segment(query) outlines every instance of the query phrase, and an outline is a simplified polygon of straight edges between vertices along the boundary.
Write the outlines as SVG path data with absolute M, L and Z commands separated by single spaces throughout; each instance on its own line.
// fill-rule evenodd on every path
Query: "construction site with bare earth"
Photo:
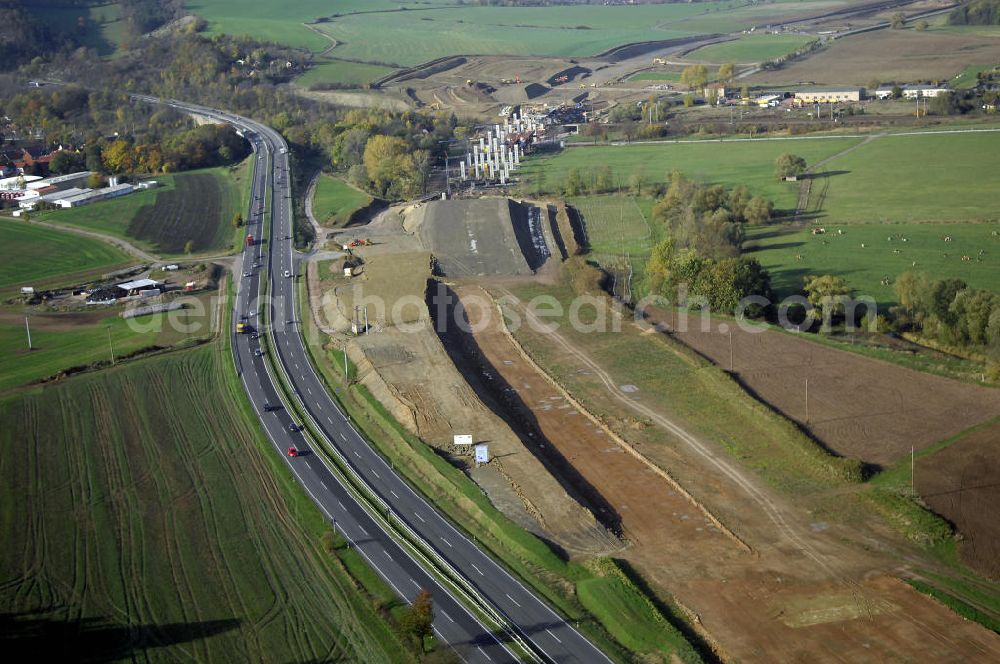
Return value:
M 994 391 L 920 373 L 774 332 L 729 336 L 714 330 L 677 332 L 675 313 L 657 310 L 639 318 L 602 291 L 597 271 L 577 256 L 586 237 L 585 221 L 558 202 L 485 197 L 391 206 L 367 226 L 343 230 L 326 245 L 331 252 L 310 263 L 307 278 L 311 315 L 326 345 L 345 350 L 361 383 L 406 430 L 466 473 L 499 511 L 571 561 L 609 556 L 633 571 L 658 604 L 675 608 L 703 644 L 703 657 L 728 661 L 815 661 L 835 653 L 839 661 L 994 661 L 1000 658 L 1000 637 L 914 589 L 914 584 L 933 575 L 955 575 L 925 554 L 919 542 L 897 527 L 902 516 L 873 498 L 854 472 L 865 464 L 892 464 L 910 452 L 1000 415 L 1000 401 Z M 983 519 L 969 515 L 971 554 L 962 546 L 963 557 L 989 576 L 997 542 Z M 943 487 L 955 469 L 942 466 L 919 474 L 921 487 Z M 489 463 L 474 463 L 468 446 L 455 444 L 465 436 L 488 445 Z M 787 375 L 811 380 L 808 407 Z M 997 440 L 986 431 L 982 453 Z M 908 429 L 889 426 L 904 416 Z

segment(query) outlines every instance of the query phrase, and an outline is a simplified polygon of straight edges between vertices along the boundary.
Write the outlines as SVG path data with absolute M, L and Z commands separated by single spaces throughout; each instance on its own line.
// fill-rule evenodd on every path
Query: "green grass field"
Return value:
M 590 251 L 588 257 L 607 269 L 616 271 L 626 269 L 627 264 L 633 271 L 633 277 L 629 285 L 634 295 L 644 295 L 646 287 L 644 280 L 645 268 L 652 247 L 662 235 L 662 230 L 649 222 L 651 209 L 654 202 L 651 197 L 615 196 L 604 195 L 572 198 L 568 202 L 576 208 L 584 224 Z M 623 292 L 616 288 L 616 294 Z
M 892 286 L 897 276 L 908 270 L 923 272 L 933 278 L 960 278 L 973 287 L 1000 291 L 1000 223 L 970 223 L 936 224 L 908 224 L 824 225 L 827 231 L 824 235 L 812 235 L 809 228 L 750 228 L 747 245 L 759 245 L 760 249 L 752 253 L 771 273 L 773 286 L 781 297 L 800 291 L 805 274 L 832 274 L 844 277 L 858 295 L 870 295 L 884 308 L 897 302 Z M 950 242 L 943 241 L 946 236 L 953 238 Z M 880 283 L 888 277 L 888 286 Z M 835 233 L 839 227 L 843 235 Z M 966 255 L 972 260 L 961 260 Z
M 958 75 L 953 78 L 949 83 L 952 88 L 960 90 L 965 89 L 970 89 L 976 86 L 977 82 L 977 74 L 983 71 L 992 69 L 994 65 L 969 65 Z
M 20 311 L 0 311 L 0 343 L 8 350 L 0 358 L 0 391 L 50 377 L 62 371 L 110 361 L 112 349 L 117 359 L 153 346 L 166 347 L 210 336 L 212 311 L 211 295 L 201 295 L 191 307 L 173 312 L 150 315 L 127 321 L 115 313 L 96 310 L 79 313 L 51 313 L 32 315 L 29 319 L 33 350 L 28 351 L 24 319 Z
M 26 8 L 35 12 L 48 24 L 60 30 L 71 31 L 78 35 L 83 46 L 95 49 L 100 56 L 112 56 L 121 44 L 126 32 L 126 25 L 121 19 L 120 5 L 114 2 L 105 2 L 83 7 L 65 7 L 49 6 L 44 3 L 25 3 Z M 81 22 L 84 28 L 80 30 Z
M 698 62 L 724 63 L 728 62 L 743 63 L 757 63 L 775 59 L 793 52 L 810 42 L 813 38 L 797 35 L 761 34 L 747 36 L 731 41 L 706 46 L 687 54 L 685 58 Z
M 524 172 L 532 178 L 543 168 L 548 186 L 558 187 L 570 167 L 594 170 L 606 162 L 621 179 L 636 171 L 662 182 L 669 170 L 676 167 L 691 178 L 733 186 L 746 183 L 753 193 L 771 197 L 779 209 L 792 210 L 798 197 L 798 184 L 778 182 L 773 175 L 773 158 L 786 151 L 802 155 L 810 164 L 854 146 L 859 147 L 820 166 L 818 173 L 830 173 L 811 182 L 810 212 L 817 213 L 815 224 L 827 228 L 827 235 L 812 236 L 810 227 L 771 226 L 749 229 L 748 245 L 760 246 L 753 254 L 771 273 L 774 287 L 782 297 L 799 291 L 805 274 L 835 274 L 845 277 L 858 294 L 870 295 L 887 306 L 895 302 L 892 283 L 905 270 L 919 270 L 934 278 L 957 277 L 978 288 L 998 288 L 1000 281 L 1000 238 L 991 234 L 1000 230 L 994 188 L 983 183 L 995 169 L 995 154 L 1000 145 L 1000 133 L 959 133 L 951 134 L 881 137 L 864 144 L 851 138 L 732 143 L 709 141 L 694 143 L 569 149 L 555 156 L 530 161 Z M 595 258 L 606 265 L 624 250 L 631 254 L 639 273 L 649 250 L 639 238 L 643 227 L 642 215 L 624 214 L 615 197 L 602 196 L 574 199 L 585 219 Z M 639 205 L 651 205 L 651 198 L 638 198 Z M 837 227 L 847 234 L 836 235 Z
M 252 157 L 237 166 L 206 169 L 156 177 L 159 187 L 137 192 L 123 197 L 76 208 L 47 211 L 36 215 L 39 219 L 99 232 L 124 239 L 147 251 L 167 256 L 181 256 L 186 241 L 193 240 L 195 253 L 230 251 L 238 246 L 242 231 L 231 228 L 232 216 L 238 212 L 246 216 L 248 204 L 246 183 L 250 180 Z
M 331 84 L 346 86 L 363 86 L 394 71 L 392 68 L 382 66 L 341 61 L 328 61 L 317 64 L 304 74 L 295 80 L 297 84 L 307 88 L 314 85 Z
M 338 178 L 322 174 L 318 180 L 313 201 L 313 208 L 314 216 L 323 225 L 342 226 L 347 222 L 350 215 L 356 210 L 370 204 L 373 200 L 371 196 L 352 187 Z
M 371 62 L 413 65 L 438 57 L 464 53 L 587 56 L 627 43 L 667 39 L 693 34 L 739 30 L 788 12 L 788 3 L 778 3 L 780 9 L 737 0 L 697 3 L 672 3 L 624 7 L 591 5 L 574 7 L 571 12 L 562 7 L 517 7 L 457 6 L 447 0 L 375 0 L 367 3 L 360 0 L 307 0 L 289 5 L 266 3 L 243 3 L 232 0 L 191 0 L 186 9 L 207 19 L 210 33 L 249 34 L 259 39 L 281 42 L 319 52 L 329 48 L 330 42 L 303 25 L 323 16 L 326 20 L 312 25 L 337 40 L 334 56 Z M 823 5 L 823 1 L 794 3 L 796 13 Z
M 129 262 L 129 256 L 118 249 L 97 240 L 32 224 L 21 220 L 0 219 L 0 294 L 9 295 L 7 291 L 13 291 L 22 286 L 40 287 L 55 281 L 70 281 L 75 277 L 82 277 L 109 272 Z
M 832 173 L 831 177 L 818 179 L 811 184 L 810 210 L 819 210 L 823 223 L 965 221 L 1000 218 L 996 194 L 1000 179 L 996 173 L 997 155 L 1000 151 L 1000 131 L 945 134 L 897 135 L 878 138 L 825 164 L 819 171 Z
M 690 178 L 728 186 L 747 185 L 753 194 L 770 198 L 779 209 L 794 209 L 798 196 L 798 184 L 780 182 L 774 175 L 774 160 L 785 151 L 799 154 L 811 163 L 837 153 L 857 143 L 859 139 L 847 138 L 813 139 L 799 140 L 719 141 L 710 140 L 687 143 L 600 147 L 573 147 L 553 156 L 530 159 L 522 169 L 522 175 L 535 179 L 539 170 L 544 169 L 546 186 L 551 189 L 560 187 L 570 169 L 579 168 L 585 173 L 591 169 L 595 170 L 606 164 L 612 167 L 615 177 L 626 180 L 634 173 L 642 174 L 647 182 L 664 183 L 672 169 L 678 169 Z
M 320 547 L 320 535 L 329 529 L 319 512 L 295 484 L 277 453 L 261 437 L 260 426 L 242 395 L 223 345 L 214 345 L 136 362 L 0 400 L 0 506 L 0 610 L 4 615 L 4 650 L 14 659 L 111 661 L 359 661 L 404 662 L 413 660 L 370 602 L 363 598 L 343 565 Z

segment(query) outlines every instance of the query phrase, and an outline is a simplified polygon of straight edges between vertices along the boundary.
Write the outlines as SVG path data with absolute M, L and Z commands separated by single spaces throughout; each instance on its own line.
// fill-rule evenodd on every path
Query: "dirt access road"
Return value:
M 459 286 L 455 290 L 474 335 L 465 335 L 463 340 L 449 339 L 449 350 L 468 381 L 521 436 L 553 470 L 553 474 L 569 482 L 594 505 L 601 521 L 613 531 L 621 533 L 633 546 L 640 545 L 651 550 L 672 552 L 679 555 L 693 544 L 718 556 L 730 556 L 749 551 L 709 514 L 703 512 L 684 493 L 680 487 L 657 473 L 657 469 L 628 453 L 612 433 L 578 407 L 522 354 L 506 331 L 496 310 L 486 317 L 480 304 L 493 302 L 484 290 L 476 286 Z M 462 358 L 455 358 L 455 346 L 462 346 Z
M 665 437 L 677 441 L 678 455 L 642 448 L 712 510 L 722 507 L 755 553 L 743 553 L 733 542 L 705 530 L 690 532 L 691 520 L 674 519 L 674 512 L 692 514 L 691 504 L 678 503 L 659 479 L 640 468 L 615 461 L 625 455 L 609 452 L 600 435 L 579 426 L 564 430 L 565 422 L 584 415 L 553 414 L 562 404 L 552 385 L 521 359 L 513 343 L 489 325 L 475 336 L 490 364 L 530 410 L 546 439 L 539 444 L 551 444 L 616 511 L 633 545 L 623 554 L 654 587 L 666 591 L 695 614 L 724 659 L 773 662 L 996 661 L 1000 656 L 1000 638 L 911 589 L 895 577 L 900 558 L 877 551 L 894 547 L 865 533 L 857 534 L 835 525 L 816 523 L 813 516 L 731 461 L 716 445 L 700 439 L 655 407 L 649 386 L 635 378 L 637 391 L 645 396 L 641 401 L 620 388 L 630 377 L 613 376 L 563 333 L 526 333 L 531 345 L 545 344 L 562 377 L 566 368 L 577 367 L 570 380 L 595 386 L 604 394 L 601 410 L 630 411 L 652 424 Z M 533 318 L 520 304 L 512 304 L 523 321 Z M 627 324 L 621 334 L 642 335 L 640 330 Z

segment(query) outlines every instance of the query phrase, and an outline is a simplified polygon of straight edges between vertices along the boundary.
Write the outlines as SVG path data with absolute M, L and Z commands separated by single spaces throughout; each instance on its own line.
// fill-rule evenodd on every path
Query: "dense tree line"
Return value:
M 720 259 L 737 255 L 740 251 L 745 235 L 744 224 L 764 224 L 772 218 L 773 204 L 763 197 L 751 195 L 747 187 L 741 186 L 728 190 L 720 185 L 703 185 L 685 177 L 678 171 L 673 171 L 669 178 L 669 185 L 666 192 L 653 208 L 652 213 L 653 220 L 662 224 L 679 247 L 691 249 L 708 258 Z
M 974 0 L 966 4 L 962 5 L 953 10 L 948 16 L 948 23 L 952 25 L 1000 25 L 1000 0 Z
M 669 237 L 654 246 L 647 268 L 650 290 L 652 294 L 660 295 L 681 306 L 693 306 L 706 307 L 713 311 L 727 313 L 743 313 L 751 317 L 762 316 L 772 296 L 769 275 L 756 259 L 743 256 L 736 256 L 719 259 L 708 257 L 691 248 L 679 248 L 675 238 Z M 744 301 L 752 295 L 763 299 L 755 301 Z M 741 301 L 747 302 L 741 310 Z
M 79 145 L 97 142 L 103 138 L 118 135 L 131 137 L 138 142 L 155 142 L 171 134 L 191 128 L 194 124 L 188 117 L 172 109 L 134 102 L 126 94 L 105 90 L 89 90 L 73 85 L 25 89 L 17 80 L 6 77 L 0 79 L 0 114 L 11 119 L 4 129 L 6 138 L 41 135 L 48 145 Z
M 58 30 L 41 19 L 36 13 L 32 12 L 19 0 L 0 1 L 0 15 L 3 19 L 0 23 L 0 71 L 12 70 L 33 60 L 47 57 L 54 53 L 69 53 L 79 45 L 76 36 L 71 32 Z
M 1000 294 L 990 291 L 971 288 L 961 279 L 950 279 L 933 280 L 920 273 L 906 272 L 897 279 L 894 288 L 900 304 L 892 309 L 894 324 L 900 330 L 917 332 L 924 336 L 948 345 L 984 347 L 992 352 L 1000 352 Z
M 49 167 L 52 172 L 59 174 L 86 169 L 110 174 L 170 172 L 226 164 L 243 159 L 249 153 L 249 146 L 230 127 L 212 125 L 196 126 L 189 117 L 170 108 L 134 102 L 124 94 L 101 91 L 89 91 L 73 86 L 23 90 L 0 83 L 0 114 L 10 118 L 6 131 L 18 136 L 42 134 L 48 148 L 64 147 L 55 153 Z
M 770 278 L 765 269 L 754 259 L 739 255 L 745 234 L 743 225 L 766 223 L 771 217 L 773 209 L 770 201 L 758 196 L 752 196 L 744 185 L 728 190 L 720 185 L 708 186 L 692 181 L 676 171 L 670 174 L 667 190 L 654 207 L 652 213 L 653 221 L 662 224 L 667 237 L 654 247 L 647 268 L 647 275 L 652 293 L 665 296 L 678 304 L 707 306 L 716 311 L 731 313 L 737 310 L 741 300 L 749 296 L 771 297 Z M 767 305 L 757 301 L 744 310 L 747 315 L 760 316 Z

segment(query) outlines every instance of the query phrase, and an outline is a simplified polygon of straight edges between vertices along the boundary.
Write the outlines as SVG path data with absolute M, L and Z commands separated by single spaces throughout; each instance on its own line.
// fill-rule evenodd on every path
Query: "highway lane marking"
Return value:
M 470 563 L 475 570 L 481 575 L 484 575 L 482 571 L 473 563 Z
M 373 475 L 378 478 L 380 479 L 380 477 L 376 471 L 372 470 Z
M 333 421 L 328 415 L 326 419 L 327 419 L 328 423 L 333 424 Z
M 382 551 L 386 557 L 392 560 L 392 556 L 389 554 L 387 550 L 383 549 Z
M 447 612 L 445 612 L 442 608 L 440 611 L 442 615 L 447 618 L 450 622 L 455 622 Z
M 311 388 L 307 388 L 307 392 L 311 395 L 312 395 L 312 391 Z
M 390 490 L 390 492 L 395 498 L 399 499 L 399 496 L 392 490 Z
M 347 439 L 343 432 L 339 432 L 339 434 L 342 440 L 346 442 Z
M 346 511 L 345 507 L 344 506 L 340 500 L 338 500 L 337 503 L 341 510 Z
M 562 642 L 551 630 L 547 628 L 546 631 L 549 635 L 559 643 L 561 644 Z
M 517 607 L 521 608 L 521 605 L 512 597 L 509 594 L 505 593 L 505 596 L 513 602 Z
M 422 523 L 426 523 L 426 521 L 421 517 L 419 513 L 414 512 L 414 514 Z
M 424 588 L 411 578 L 409 578 L 410 582 L 417 588 L 420 590 L 421 590 Z
M 360 459 L 361 458 L 359 454 L 355 449 L 353 452 L 356 457 Z
M 443 537 L 439 538 L 452 549 L 453 547 L 449 541 Z
M 359 528 L 365 536 L 370 536 L 366 529 L 362 526 L 359 524 L 358 526 Z
M 329 490 L 329 489 L 325 483 L 324 481 L 320 480 L 320 484 L 322 485 L 324 489 Z
M 493 660 L 480 646 L 476 646 L 477 650 L 490 661 L 494 661 Z

